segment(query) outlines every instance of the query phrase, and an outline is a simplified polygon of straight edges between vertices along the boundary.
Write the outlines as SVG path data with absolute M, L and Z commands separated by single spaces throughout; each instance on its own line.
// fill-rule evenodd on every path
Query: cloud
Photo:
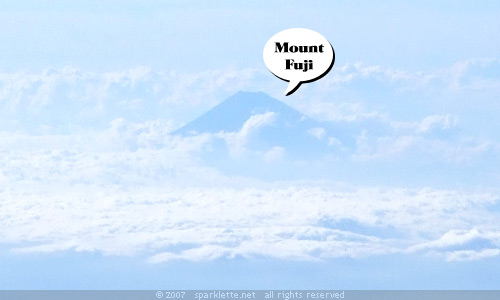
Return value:
M 494 143 L 476 138 L 465 138 L 450 140 L 413 134 L 393 134 L 379 137 L 370 135 L 364 130 L 357 138 L 357 150 L 352 156 L 353 160 L 368 161 L 386 161 L 389 159 L 393 161 L 399 160 L 400 162 L 412 159 L 420 161 L 432 161 L 454 165 L 461 165 L 474 163 L 480 165 L 484 160 L 488 160 L 490 152 L 496 153 L 498 150 L 498 145 Z
M 265 112 L 267 113 L 253 115 L 247 120 L 245 122 L 240 130 L 236 132 L 222 132 L 216 135 L 216 136 L 225 140 L 229 149 L 230 154 L 235 157 L 241 157 L 245 151 L 245 147 L 249 141 L 249 138 L 262 127 L 272 124 L 276 119 L 276 112 Z
M 384 119 L 386 116 L 380 112 L 367 110 L 366 105 L 359 102 L 355 103 L 343 102 L 338 103 L 336 102 L 331 102 L 328 98 L 322 101 L 315 101 L 312 103 L 301 103 L 296 106 L 303 112 L 312 117 L 318 120 L 340 122 L 358 122 L 366 120 L 379 119 Z
M 332 89 L 338 89 L 348 85 L 358 86 L 358 84 L 366 84 L 372 82 L 378 82 L 379 86 L 378 88 L 391 85 L 394 91 L 401 92 L 410 90 L 414 91 L 427 88 L 448 90 L 457 89 L 484 89 L 499 88 L 500 72 L 500 61 L 496 59 L 483 58 L 460 61 L 451 66 L 428 72 L 419 71 L 415 72 L 397 69 L 387 68 L 380 66 L 367 65 L 362 63 L 346 64 L 332 69 L 332 75 L 328 77 L 328 81 L 323 82 L 324 86 L 327 86 Z
M 442 132 L 449 131 L 457 127 L 459 121 L 457 116 L 448 114 L 444 115 L 431 115 L 427 116 L 422 120 L 418 122 L 401 122 L 393 121 L 389 123 L 394 129 L 399 130 L 410 130 L 418 134 L 422 134 L 436 132 Z
M 286 152 L 286 151 L 283 147 L 275 146 L 265 153 L 264 157 L 264 161 L 268 163 L 270 163 L 282 160 Z
M 349 122 L 358 123 L 374 120 L 382 122 L 406 121 L 410 118 L 418 117 L 423 118 L 434 115 L 450 115 L 449 125 L 453 126 L 456 118 L 467 122 L 467 126 L 474 128 L 480 127 L 468 118 L 473 110 L 483 116 L 482 122 L 494 122 L 494 117 L 489 112 L 498 110 L 496 96 L 500 91 L 500 62 L 496 59 L 476 59 L 458 62 L 453 65 L 425 72 L 401 70 L 369 65 L 358 63 L 335 66 L 328 76 L 315 84 L 314 88 L 304 89 L 293 99 L 284 99 L 306 114 L 317 119 L 338 122 Z
M 472 229 L 470 230 L 452 230 L 447 232 L 438 239 L 431 242 L 423 243 L 413 247 L 412 250 L 416 251 L 424 249 L 445 248 L 459 245 L 463 245 L 473 240 L 481 237 L 481 235 L 477 229 Z
M 376 121 L 381 123 L 410 122 L 407 115 L 408 107 L 414 107 L 415 115 L 423 118 L 435 116 L 449 116 L 444 127 L 453 129 L 458 120 L 469 120 L 460 116 L 478 108 L 487 112 L 497 108 L 494 96 L 500 91 L 499 61 L 494 59 L 478 59 L 459 62 L 449 67 L 427 72 L 413 72 L 357 63 L 334 67 L 328 76 L 314 84 L 314 89 L 306 87 L 292 99 L 282 96 L 282 88 L 265 69 L 246 69 L 238 70 L 233 68 L 215 69 L 195 73 L 160 70 L 142 66 L 128 69 L 99 72 L 82 70 L 71 67 L 47 69 L 40 73 L 15 72 L 11 73 L 0 73 L 0 107 L 4 113 L 0 115 L 0 129 L 11 130 L 22 130 L 32 133 L 40 133 L 41 127 L 50 132 L 61 133 L 71 132 L 76 127 L 93 127 L 104 128 L 112 120 L 122 118 L 134 122 L 142 122 L 153 119 L 171 119 L 178 125 L 191 120 L 229 96 L 241 90 L 266 92 L 291 105 L 306 114 L 320 120 L 359 123 Z M 441 126 L 443 120 L 429 120 L 430 124 L 422 124 L 421 131 Z M 483 117 L 484 122 L 491 120 Z
M 450 251 L 476 251 L 485 257 L 493 253 L 494 245 L 498 245 L 498 219 L 489 207 L 500 204 L 495 193 L 478 193 L 436 189 L 374 188 L 339 185 L 332 182 L 285 182 L 267 183 L 227 177 L 213 169 L 205 167 L 190 156 L 196 149 L 191 142 L 171 140 L 159 150 L 149 145 L 133 150 L 118 145 L 113 149 L 87 151 L 83 152 L 57 150 L 8 153 L 0 161 L 2 166 L 0 225 L 1 243 L 8 243 L 15 252 L 96 251 L 109 255 L 150 255 L 149 261 L 155 263 L 173 260 L 205 261 L 221 258 L 230 259 L 236 257 L 268 257 L 297 260 L 319 260 L 337 257 L 362 257 L 400 253 L 439 253 L 446 258 Z M 478 243 L 464 250 L 449 247 L 466 244 L 479 237 L 486 238 L 493 243 Z
M 355 160 L 367 162 L 385 161 L 389 159 L 410 160 L 425 162 L 439 161 L 452 165 L 475 164 L 480 165 L 496 154 L 499 136 L 494 130 L 497 118 L 493 112 L 499 109 L 496 95 L 500 92 L 500 62 L 496 59 L 476 59 L 458 62 L 453 65 L 425 72 L 394 69 L 357 63 L 334 67 L 329 75 L 316 83 L 315 89 L 305 89 L 295 97 L 287 101 L 302 112 L 316 119 L 330 122 L 347 134 L 358 139 L 357 148 L 351 157 Z
M 439 239 L 418 244 L 409 248 L 407 252 L 424 252 L 433 255 L 443 256 L 446 261 L 474 261 L 494 257 L 500 255 L 500 233 L 497 231 L 480 231 L 475 228 L 468 230 L 451 230 L 442 235 Z
M 176 260 L 202 261 L 240 257 L 266 257 L 308 261 L 342 257 L 356 258 L 401 253 L 412 255 L 436 255 L 448 261 L 485 259 L 499 255 L 499 220 L 494 208 L 500 206 L 498 192 L 494 186 L 481 191 L 467 190 L 467 181 L 458 181 L 463 189 L 419 187 L 374 187 L 321 180 L 268 182 L 224 173 L 203 157 L 216 140 L 225 142 L 234 157 L 247 153 L 255 136 L 263 127 L 272 125 L 278 115 L 272 112 L 251 116 L 238 131 L 182 137 L 168 134 L 192 114 L 199 114 L 238 89 L 256 89 L 265 75 L 259 70 L 215 70 L 194 74 L 158 71 L 142 67 L 123 71 L 91 72 L 70 68 L 46 70 L 40 74 L 14 73 L 0 75 L 0 200 L 0 242 L 17 252 L 96 251 L 109 255 L 146 255 L 152 263 Z M 330 167 L 345 172 L 356 166 L 363 171 L 373 160 L 388 163 L 395 169 L 431 162 L 463 164 L 474 177 L 483 170 L 474 158 L 490 167 L 499 147 L 494 137 L 468 127 L 476 115 L 463 113 L 469 109 L 461 97 L 473 94 L 491 111 L 490 93 L 497 90 L 497 61 L 471 61 L 426 74 L 355 64 L 332 69 L 332 76 L 318 82 L 315 89 L 304 88 L 292 101 L 304 101 L 297 108 L 304 112 L 333 122 L 333 126 L 357 139 L 356 148 L 336 165 L 323 161 L 313 162 L 330 171 Z M 260 160 L 248 160 L 257 167 L 299 165 L 305 174 L 314 163 L 287 161 L 287 149 L 270 145 L 256 154 Z M 432 102 L 457 96 L 457 109 L 436 110 Z M 325 136 L 321 126 L 309 133 L 334 145 L 340 141 Z M 409 115 L 403 114 L 409 107 L 423 109 Z M 263 89 L 273 91 L 275 85 L 266 82 Z M 454 170 L 437 174 L 446 177 Z M 300 97 L 311 96 L 309 103 Z
M 326 132 L 327 131 L 323 128 L 319 127 L 314 127 L 316 128 L 312 128 L 307 132 L 310 134 L 319 140 L 320 140 L 325 136 Z
M 456 251 L 446 253 L 446 261 L 475 261 L 493 257 L 500 255 L 500 249 L 483 249 L 485 250 L 477 251 L 472 250 Z
M 433 115 L 425 118 L 420 125 L 418 129 L 419 132 L 427 132 L 433 129 L 434 128 L 438 128 L 442 130 L 446 130 L 455 127 L 458 121 L 456 118 L 453 118 L 449 116 L 451 115 L 441 116 L 437 115 Z
M 79 127 L 90 128 L 104 128 L 112 120 L 120 118 L 135 122 L 142 122 L 153 119 L 173 119 L 178 125 L 195 117 L 224 99 L 241 90 L 252 90 L 263 81 L 264 76 L 262 71 L 250 69 L 238 70 L 231 68 L 194 73 L 154 70 L 148 67 L 139 66 L 130 69 L 99 72 L 82 70 L 71 67 L 56 69 L 47 69 L 40 73 L 17 72 L 13 73 L 0 73 L 0 129 L 22 131 L 30 133 L 37 133 L 40 127 L 45 127 L 57 133 L 65 133 Z

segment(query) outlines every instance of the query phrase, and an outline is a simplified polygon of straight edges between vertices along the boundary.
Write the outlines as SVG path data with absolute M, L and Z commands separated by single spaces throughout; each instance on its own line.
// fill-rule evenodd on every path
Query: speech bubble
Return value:
M 335 54 L 332 46 L 327 39 L 320 34 L 312 30 L 301 28 L 292 28 L 280 32 L 271 37 L 266 44 L 263 51 L 263 55 L 264 61 L 268 69 L 277 77 L 289 83 L 284 95 L 288 96 L 295 92 L 303 83 L 309 83 L 320 79 L 326 75 L 332 68 L 335 60 Z

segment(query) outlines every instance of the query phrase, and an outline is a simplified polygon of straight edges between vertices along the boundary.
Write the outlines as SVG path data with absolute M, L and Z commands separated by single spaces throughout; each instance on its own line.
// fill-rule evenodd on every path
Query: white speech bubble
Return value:
M 327 74 L 333 66 L 335 58 L 334 50 L 330 43 L 320 34 L 312 30 L 301 28 L 292 28 L 280 32 L 271 37 L 266 44 L 264 48 L 263 55 L 264 61 L 269 70 L 276 76 L 281 79 L 290 82 L 285 92 L 286 96 L 290 95 L 296 91 L 302 83 L 312 82 L 321 78 Z

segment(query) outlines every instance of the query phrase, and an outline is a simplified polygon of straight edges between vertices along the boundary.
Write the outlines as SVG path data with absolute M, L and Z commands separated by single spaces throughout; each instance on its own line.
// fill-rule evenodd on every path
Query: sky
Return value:
M 498 184 L 500 177 L 500 136 L 498 129 L 500 82 L 500 4 L 496 1 L 306 1 L 122 1 L 4 1 L 0 7 L 0 145 L 0 289 L 173 289 L 177 288 L 396 289 L 498 289 L 497 272 L 500 260 L 500 203 Z M 270 36 L 288 28 L 307 28 L 321 33 L 335 49 L 335 65 L 323 79 L 303 85 L 291 96 L 283 96 L 288 83 L 275 77 L 265 66 L 261 53 Z M 286 104 L 291 109 L 256 112 L 231 129 L 223 129 L 231 114 L 241 113 L 242 106 L 229 106 L 215 122 L 224 130 L 191 135 L 179 135 L 174 132 L 204 114 L 230 97 L 254 99 L 265 97 L 263 93 Z M 304 139 L 281 135 L 296 114 L 316 124 L 305 131 L 291 131 Z M 292 145 L 309 141 L 323 145 L 319 154 Z

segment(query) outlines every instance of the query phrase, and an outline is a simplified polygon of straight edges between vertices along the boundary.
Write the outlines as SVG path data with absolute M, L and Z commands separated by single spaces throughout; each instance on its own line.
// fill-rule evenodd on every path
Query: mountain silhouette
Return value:
M 289 157 L 306 159 L 321 156 L 344 149 L 352 142 L 331 124 L 324 122 L 319 122 L 310 118 L 284 103 L 261 92 L 238 92 L 196 119 L 172 133 L 173 135 L 191 136 L 205 133 L 218 134 L 223 137 L 226 133 L 227 140 L 240 138 L 246 149 L 261 153 L 272 150 L 284 152 Z
M 274 180 L 313 178 L 329 178 L 349 172 L 350 168 L 346 165 L 355 145 L 354 132 L 343 124 L 330 122 L 321 122 L 307 116 L 286 104 L 261 92 L 238 92 L 189 123 L 170 134 L 185 137 L 195 137 L 199 135 L 208 135 L 212 136 L 198 155 L 206 165 L 213 167 L 229 175 L 240 176 L 248 176 L 256 178 Z
M 281 121 L 288 122 L 294 124 L 301 122 L 313 127 L 315 122 L 284 103 L 261 92 L 238 92 L 196 119 L 179 129 L 176 133 L 181 133 L 185 135 L 207 132 L 214 133 L 222 131 L 236 131 L 240 130 L 246 121 L 253 115 L 263 114 L 269 112 L 279 113 Z

